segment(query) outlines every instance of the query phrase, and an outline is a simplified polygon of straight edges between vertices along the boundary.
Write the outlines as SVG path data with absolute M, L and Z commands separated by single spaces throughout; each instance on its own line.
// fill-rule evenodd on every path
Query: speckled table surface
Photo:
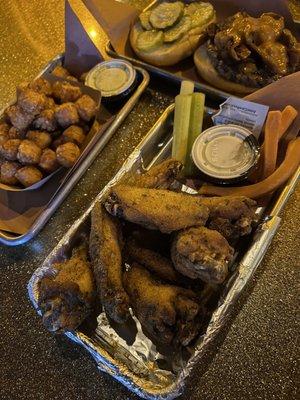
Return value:
M 55 400 L 135 399 L 136 397 L 108 376 L 97 371 L 94 363 L 87 354 L 64 338 L 57 339 L 44 330 L 27 297 L 26 286 L 29 278 L 70 226 L 113 175 L 163 110 L 172 101 L 172 97 L 150 88 L 145 93 L 137 106 L 66 200 L 35 240 L 18 248 L 0 247 L 0 400 Z M 183 399 L 230 400 L 255 399 L 297 399 L 297 334 L 299 326 L 297 294 L 300 265 L 299 216 L 300 187 L 290 199 L 282 216 L 282 225 L 247 292 L 237 307 L 236 316 L 218 343 L 218 350 L 208 355 L 209 364 L 199 366 L 189 380 Z M 16 84 L 33 77 L 48 60 L 63 50 L 64 28 L 63 24 L 64 0 L 8 0 L 0 6 L 0 108 L 13 96 Z M 146 1 L 134 1 L 141 7 Z

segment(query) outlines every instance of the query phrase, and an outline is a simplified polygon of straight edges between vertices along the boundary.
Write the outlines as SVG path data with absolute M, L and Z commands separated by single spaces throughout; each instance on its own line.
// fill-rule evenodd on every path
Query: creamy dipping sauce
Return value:
M 257 163 L 259 156 L 258 145 L 252 133 L 245 128 L 235 125 L 220 125 L 208 129 L 199 135 L 194 144 L 192 151 L 192 157 L 195 164 L 201 172 L 210 177 L 216 179 L 221 183 L 230 183 L 234 180 L 244 179 Z
M 136 72 L 132 65 L 126 61 L 120 60 L 110 60 L 98 64 L 91 70 L 89 72 L 86 77 L 85 84 L 97 90 L 101 91 L 102 96 L 108 99 L 116 97 L 121 95 L 127 92 L 134 84 L 136 77 Z

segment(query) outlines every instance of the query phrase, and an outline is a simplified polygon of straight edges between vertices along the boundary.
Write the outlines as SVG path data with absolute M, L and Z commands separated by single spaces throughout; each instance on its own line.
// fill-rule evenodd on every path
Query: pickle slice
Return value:
M 143 28 L 148 31 L 153 29 L 152 25 L 151 25 L 149 20 L 151 12 L 150 10 L 148 11 L 146 11 L 140 14 L 139 18 L 140 20 L 140 22 Z
M 181 38 L 184 34 L 190 30 L 192 24 L 191 22 L 191 18 L 188 16 L 183 16 L 179 22 L 175 25 L 169 29 L 164 32 L 164 42 L 168 43 L 173 42 Z
M 164 40 L 164 35 L 162 31 L 158 31 L 153 30 L 149 31 L 145 31 L 139 34 L 137 40 L 137 48 L 141 51 L 148 52 L 154 50 L 162 44 L 163 44 Z
M 150 15 L 150 22 L 153 27 L 157 29 L 165 29 L 172 26 L 182 17 L 184 10 L 184 4 L 179 1 L 172 3 L 162 3 L 158 5 L 155 9 L 153 9 Z
M 207 24 L 209 21 L 213 19 L 214 14 L 214 10 L 213 6 L 209 3 L 203 2 L 196 2 L 190 4 L 185 7 L 184 14 L 191 17 L 191 28 L 194 28 L 203 25 Z

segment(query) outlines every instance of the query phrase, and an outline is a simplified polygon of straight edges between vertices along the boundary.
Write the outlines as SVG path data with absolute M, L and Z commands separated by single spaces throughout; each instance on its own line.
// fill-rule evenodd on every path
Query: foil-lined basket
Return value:
M 92 356 L 96 362 L 98 369 L 109 374 L 139 396 L 145 399 L 174 399 L 183 393 L 186 378 L 190 375 L 195 365 L 204 360 L 204 356 L 209 346 L 213 345 L 220 332 L 232 318 L 232 311 L 239 297 L 251 279 L 268 248 L 280 224 L 278 214 L 296 185 L 300 170 L 276 197 L 271 211 L 266 214 L 264 209 L 258 208 L 260 222 L 253 235 L 249 238 L 238 253 L 232 266 L 230 277 L 223 287 L 219 302 L 211 317 L 205 333 L 199 336 L 195 343 L 185 351 L 174 356 L 172 362 L 172 369 L 165 355 L 160 354 L 155 345 L 143 334 L 139 321 L 133 316 L 135 327 L 129 326 L 111 326 L 103 312 L 93 322 L 85 321 L 77 331 L 65 333 L 70 339 L 84 347 Z M 47 258 L 40 268 L 35 271 L 28 284 L 28 293 L 35 309 L 40 314 L 38 307 L 38 285 L 42 277 L 54 273 L 52 266 L 54 262 L 64 260 L 78 238 L 89 229 L 91 211 L 96 201 L 103 199 L 110 189 L 114 185 L 129 174 L 145 170 L 169 157 L 171 151 L 174 104 L 167 109 L 149 132 L 145 138 L 125 162 L 120 170 L 97 197 L 86 212 L 77 220 Z M 210 114 L 212 110 L 206 109 L 206 113 Z

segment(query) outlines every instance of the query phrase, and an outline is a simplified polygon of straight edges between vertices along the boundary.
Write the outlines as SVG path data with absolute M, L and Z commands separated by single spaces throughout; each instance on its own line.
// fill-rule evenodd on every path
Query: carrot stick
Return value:
M 290 105 L 287 105 L 282 112 L 282 116 L 281 121 L 279 133 L 279 140 L 281 139 L 291 125 L 295 119 L 297 117 L 298 113 L 296 109 Z
M 278 142 L 279 142 L 293 122 L 299 113 L 297 111 L 293 106 L 289 105 L 284 108 L 284 109 L 281 114 L 281 121 L 278 136 Z M 262 174 L 264 162 L 265 143 L 264 142 L 261 146 L 261 157 L 258 164 L 257 169 L 253 172 L 249 178 L 249 181 L 253 183 L 259 181 Z
M 262 179 L 266 178 L 274 172 L 276 168 L 276 164 L 278 148 L 279 136 L 279 132 L 281 124 L 282 119 L 282 115 L 280 111 L 270 111 L 268 114 L 265 127 L 265 136 L 264 145 L 262 149 L 261 155 L 263 159 L 261 178 Z
M 273 192 L 285 183 L 296 171 L 300 164 L 300 137 L 299 137 L 289 142 L 285 158 L 281 165 L 276 169 L 274 173 L 262 181 L 258 183 L 251 185 L 240 187 L 221 187 L 210 185 L 204 185 L 199 189 L 199 194 L 211 196 L 245 196 L 254 199 L 260 198 Z

